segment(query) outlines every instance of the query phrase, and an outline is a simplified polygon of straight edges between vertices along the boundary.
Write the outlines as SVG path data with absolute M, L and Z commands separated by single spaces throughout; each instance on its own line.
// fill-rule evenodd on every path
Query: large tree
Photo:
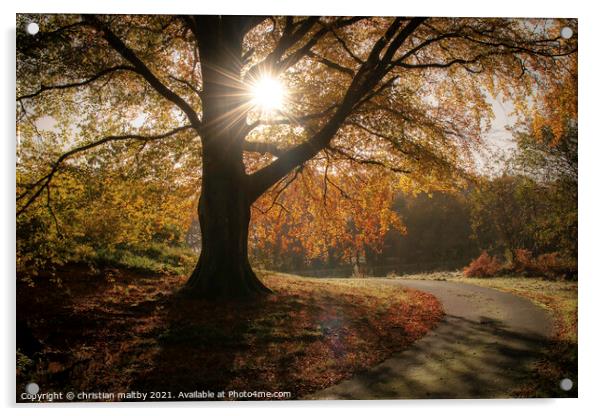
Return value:
M 519 112 L 525 112 L 571 68 L 566 62 L 575 58 L 576 34 L 570 39 L 560 38 L 560 28 L 568 25 L 576 32 L 575 20 L 523 19 L 340 17 L 19 15 L 17 42 L 17 124 L 23 149 L 18 156 L 17 213 L 19 217 L 38 204 L 52 212 L 51 184 L 61 172 L 81 163 L 115 165 L 134 163 L 146 144 L 160 143 L 178 168 L 182 158 L 198 160 L 201 180 L 198 213 L 202 234 L 202 252 L 187 285 L 191 292 L 206 297 L 251 296 L 268 291 L 253 272 L 248 259 L 248 240 L 252 206 L 261 211 L 262 199 L 271 194 L 272 207 L 283 191 L 309 170 L 323 176 L 324 196 L 327 188 L 344 199 L 353 200 L 342 181 L 356 187 L 354 175 L 370 177 L 365 183 L 375 184 L 384 170 L 393 173 L 400 184 L 418 189 L 441 188 L 455 184 L 459 167 L 469 167 L 471 147 L 478 145 L 492 115 L 490 98 L 499 96 L 512 101 Z M 285 89 L 279 104 L 261 102 L 266 89 Z M 33 37 L 21 29 L 32 19 L 39 23 L 41 31 Z M 106 146 L 113 152 L 87 160 L 85 154 Z M 53 137 L 53 151 L 42 156 L 43 140 Z M 378 230 L 395 219 L 383 217 L 383 221 L 365 221 Z M 128 151 L 130 142 L 138 147 L 135 155 Z M 182 183 L 173 177 L 175 188 Z

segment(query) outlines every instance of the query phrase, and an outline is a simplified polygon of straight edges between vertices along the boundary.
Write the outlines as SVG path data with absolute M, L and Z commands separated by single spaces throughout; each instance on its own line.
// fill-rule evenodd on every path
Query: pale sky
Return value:
M 511 132 L 506 127 L 511 126 L 516 122 L 516 117 L 510 114 L 514 111 L 514 105 L 510 102 L 504 102 L 499 96 L 496 98 L 489 96 L 488 100 L 492 105 L 494 118 L 491 122 L 491 128 L 486 132 L 482 136 L 484 148 L 477 153 L 473 153 L 475 157 L 476 166 L 479 171 L 484 172 L 492 170 L 497 172 L 502 167 L 496 161 L 496 155 L 501 155 L 508 156 L 512 151 L 516 149 L 516 144 Z

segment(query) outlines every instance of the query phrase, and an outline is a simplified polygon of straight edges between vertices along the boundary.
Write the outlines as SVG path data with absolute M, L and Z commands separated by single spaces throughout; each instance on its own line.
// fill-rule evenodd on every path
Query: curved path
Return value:
M 530 372 L 530 366 L 540 353 L 544 342 L 552 333 L 552 320 L 546 311 L 536 306 L 528 300 L 514 295 L 487 288 L 457 282 L 409 280 L 400 279 L 394 281 L 382 279 L 385 282 L 415 289 L 433 294 L 441 301 L 446 315 L 435 329 L 408 348 L 367 371 L 312 395 L 307 399 L 383 399 L 484 398 L 507 397 L 512 389 L 521 385 Z

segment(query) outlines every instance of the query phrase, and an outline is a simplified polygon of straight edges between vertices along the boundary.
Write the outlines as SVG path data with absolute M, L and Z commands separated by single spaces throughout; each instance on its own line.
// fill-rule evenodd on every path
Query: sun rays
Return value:
M 280 77 L 270 72 L 264 72 L 257 75 L 251 79 L 247 86 L 250 97 L 249 103 L 250 107 L 249 115 L 252 120 L 267 122 L 282 118 L 291 119 L 290 113 L 291 99 L 291 95 L 289 89 Z
M 232 100 L 236 104 L 216 118 L 207 122 L 215 128 L 222 130 L 228 130 L 240 124 L 242 120 L 246 120 L 249 126 L 254 126 L 282 118 L 293 121 L 294 117 L 290 113 L 291 99 L 292 95 L 284 82 L 271 71 L 262 71 L 253 75 L 248 74 L 241 79 L 240 75 L 231 72 L 220 68 L 211 68 L 212 71 L 220 75 L 220 87 L 224 90 L 220 98 L 227 100 Z
M 262 76 L 253 85 L 251 89 L 252 95 L 252 104 L 264 114 L 268 114 L 283 110 L 286 92 L 284 87 L 280 80 L 276 78 L 268 76 Z

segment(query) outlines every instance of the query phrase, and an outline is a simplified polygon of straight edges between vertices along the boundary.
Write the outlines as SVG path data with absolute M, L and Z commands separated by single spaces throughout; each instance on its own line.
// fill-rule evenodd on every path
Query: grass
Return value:
M 92 263 L 101 267 L 108 266 L 143 273 L 166 274 L 181 275 L 190 273 L 199 255 L 188 248 L 183 246 L 171 246 L 159 243 L 150 243 L 143 246 L 134 248 L 124 248 L 98 249 L 90 260 Z
M 448 280 L 478 285 L 512 293 L 529 299 L 534 303 L 549 311 L 553 316 L 555 328 L 554 335 L 540 359 L 535 366 L 532 379 L 526 384 L 516 389 L 512 395 L 519 397 L 554 397 L 558 395 L 558 382 L 564 378 L 570 378 L 575 384 L 572 390 L 565 393 L 567 397 L 577 397 L 577 349 L 578 298 L 577 294 L 578 284 L 574 281 L 558 281 L 541 278 L 516 277 L 468 278 L 459 273 L 438 273 L 403 276 L 407 278 L 425 280 Z
M 43 343 L 43 350 L 27 355 L 20 351 L 16 390 L 21 391 L 25 383 L 35 380 L 44 391 L 164 391 L 169 388 L 173 393 L 204 390 L 288 391 L 292 398 L 298 398 L 338 382 L 387 358 L 394 352 L 402 350 L 429 331 L 444 315 L 439 302 L 431 295 L 367 280 L 314 279 L 275 274 L 263 276 L 264 281 L 275 293 L 259 301 L 210 303 L 181 297 L 176 293 L 185 281 L 185 276 L 171 274 L 151 275 L 125 270 L 92 273 L 84 269 L 72 268 L 61 273 L 61 287 L 41 276 L 33 288 L 26 285 L 18 286 L 18 318 L 28 322 L 34 335 Z

